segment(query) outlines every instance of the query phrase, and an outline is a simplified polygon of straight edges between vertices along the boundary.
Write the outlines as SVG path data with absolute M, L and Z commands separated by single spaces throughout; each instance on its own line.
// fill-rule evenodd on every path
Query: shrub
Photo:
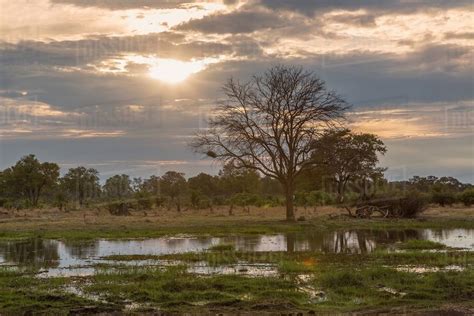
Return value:
M 211 208 L 212 206 L 212 202 L 209 198 L 205 196 L 201 196 L 198 202 L 197 207 L 198 209 L 202 209 Z
M 231 197 L 230 202 L 235 205 L 244 207 L 249 206 L 260 206 L 264 205 L 264 201 L 259 196 L 255 194 L 243 193 L 239 193 Z
M 400 217 L 409 218 L 413 218 L 422 213 L 428 207 L 428 202 L 426 197 L 417 192 L 414 192 L 407 195 L 403 198 L 399 200 L 397 212 Z
M 125 216 L 130 215 L 130 210 L 132 207 L 131 203 L 127 202 L 112 202 L 107 205 L 107 209 L 109 210 L 110 214 L 118 216 Z
M 443 207 L 447 205 L 451 205 L 455 203 L 456 199 L 454 193 L 447 191 L 437 191 L 432 194 L 432 196 L 431 201 L 438 204 Z
M 412 192 L 402 197 L 396 198 L 384 198 L 373 201 L 368 202 L 368 204 L 388 209 L 389 212 L 388 217 L 408 218 L 414 218 L 425 210 L 428 204 L 428 198 L 418 192 Z
M 145 197 L 141 197 L 143 198 L 138 198 L 136 201 L 136 209 L 141 210 L 148 210 L 152 209 L 153 205 L 153 202 L 151 198 Z
M 155 204 L 157 207 L 161 207 L 164 206 L 165 202 L 165 198 L 161 197 L 162 196 L 157 196 L 155 199 Z
M 323 191 L 312 191 L 308 194 L 307 198 L 308 202 L 311 206 L 322 206 L 335 203 L 334 202 L 334 198 L 329 194 Z
M 460 194 L 460 201 L 466 206 L 470 206 L 474 204 L 474 189 L 467 189 Z

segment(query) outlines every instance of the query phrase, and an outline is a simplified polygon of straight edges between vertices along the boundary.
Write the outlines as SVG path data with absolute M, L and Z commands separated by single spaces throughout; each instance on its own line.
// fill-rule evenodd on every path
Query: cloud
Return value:
M 433 8 L 442 9 L 465 7 L 472 5 L 470 0 L 447 1 L 439 0 L 361 0 L 357 1 L 349 0 L 322 0 L 318 1 L 310 0 L 294 0 L 290 1 L 284 0 L 260 0 L 260 4 L 266 7 L 277 10 L 290 10 L 309 15 L 334 10 L 346 10 L 350 11 L 365 10 L 382 12 L 401 13 L 411 13 L 418 10 L 425 10 Z
M 150 8 L 157 9 L 169 9 L 180 8 L 186 6 L 192 5 L 200 1 L 190 0 L 51 0 L 52 3 L 59 4 L 68 4 L 77 6 L 82 7 L 92 7 L 103 8 L 113 10 L 118 10 L 135 9 L 139 8 L 144 9 Z
M 289 21 L 272 12 L 260 10 L 253 10 L 243 10 L 235 11 L 225 14 L 218 13 L 206 16 L 201 19 L 193 19 L 179 25 L 175 28 L 182 31 L 196 31 L 204 33 L 231 34 L 248 33 L 269 28 L 278 28 L 289 24 Z
M 391 105 L 361 108 L 357 108 L 352 112 L 348 114 L 351 121 L 351 127 L 357 131 L 373 133 L 385 139 L 424 138 L 450 138 L 469 135 L 474 131 L 470 126 L 474 126 L 474 101 L 465 101 L 458 104 L 446 103 L 415 103 L 400 105 Z
M 444 34 L 444 39 L 450 40 L 451 39 L 458 39 L 473 40 L 474 38 L 474 32 L 462 32 L 458 33 L 454 32 L 449 32 Z
M 330 17 L 330 21 L 332 22 L 351 25 L 353 26 L 366 27 L 374 27 L 376 26 L 375 15 L 367 14 L 338 14 Z
M 120 167 L 134 175 L 153 172 L 154 165 L 146 161 L 182 161 L 168 168 L 188 168 L 186 172 L 202 168 L 186 147 L 187 140 L 197 129 L 206 127 L 205 122 L 213 106 L 222 96 L 221 86 L 230 76 L 243 80 L 276 64 L 300 65 L 315 72 L 354 105 L 353 127 L 382 135 L 390 144 L 388 166 L 404 165 L 406 170 L 429 172 L 431 167 L 424 168 L 422 161 L 438 155 L 432 166 L 445 167 L 454 162 L 457 149 L 460 168 L 451 169 L 455 174 L 468 173 L 466 148 L 468 136 L 472 137 L 472 35 L 469 28 L 473 13 L 461 7 L 468 5 L 466 1 L 383 1 L 369 0 L 353 1 L 253 0 L 241 5 L 234 1 L 224 1 L 229 7 L 214 3 L 187 1 L 107 1 L 55 0 L 53 5 L 45 0 L 32 1 L 20 0 L 1 2 L 7 13 L 0 27 L 0 110 L 5 120 L 0 125 L 0 156 L 2 164 L 14 163 L 20 155 L 35 151 L 44 160 L 56 161 L 60 155 L 65 163 L 93 164 L 103 160 L 109 166 L 103 170 L 112 173 Z M 176 86 L 167 85 L 150 77 L 150 65 L 161 58 L 194 64 L 210 59 L 214 61 Z M 447 143 L 449 137 L 452 153 L 440 152 L 435 143 Z M 417 151 L 418 140 L 421 136 L 427 141 L 424 154 Z M 16 18 L 28 6 L 23 19 Z M 114 163 L 119 156 L 122 162 Z

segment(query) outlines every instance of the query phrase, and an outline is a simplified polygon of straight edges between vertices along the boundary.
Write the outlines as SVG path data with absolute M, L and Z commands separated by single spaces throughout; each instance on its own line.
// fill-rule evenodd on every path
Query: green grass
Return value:
M 105 312 L 113 310 L 113 307 L 107 304 L 100 304 L 65 292 L 63 287 L 71 280 L 63 278 L 40 279 L 35 277 L 34 273 L 30 271 L 16 271 L 2 267 L 0 270 L 0 314 L 11 315 L 17 315 L 33 313 L 36 314 L 59 315 L 68 315 L 71 310 L 84 310 L 91 305 L 95 306 L 94 312 Z
M 148 303 L 165 311 L 186 311 L 191 310 L 195 312 L 212 308 L 218 308 L 222 310 L 234 309 L 245 310 L 250 310 L 264 303 L 267 310 L 280 309 L 283 305 L 295 310 L 306 305 L 308 299 L 307 295 L 297 290 L 296 286 L 290 281 L 278 278 L 256 278 L 232 275 L 226 275 L 203 277 L 187 274 L 185 267 L 178 266 L 169 268 L 165 270 L 153 268 L 129 268 L 112 272 L 104 270 L 97 273 L 93 278 L 93 283 L 85 288 L 87 292 L 104 295 L 109 300 L 119 304 L 125 300 L 129 300 L 140 303 Z
M 234 251 L 235 249 L 235 247 L 231 244 L 218 244 L 213 246 L 208 249 L 210 251 L 225 252 Z
M 281 273 L 286 274 L 304 274 L 312 272 L 316 271 L 315 270 L 315 266 L 313 261 L 311 258 L 303 261 L 282 260 L 278 264 L 278 269 Z
M 104 260 L 119 261 L 132 261 L 151 260 L 157 260 L 161 259 L 161 256 L 157 255 L 108 255 L 110 256 L 106 256 L 99 258 Z
M 445 249 L 446 247 L 445 245 L 440 243 L 428 240 L 422 240 L 412 239 L 405 242 L 398 247 L 401 249 L 412 249 L 410 250 L 417 249 L 423 250 L 426 249 Z
M 263 311 L 278 312 L 352 312 L 394 308 L 410 310 L 434 310 L 445 305 L 474 308 L 474 252 L 446 248 L 444 252 L 426 252 L 425 249 L 442 249 L 442 245 L 428 241 L 411 240 L 400 245 L 402 252 L 379 248 L 374 253 L 366 254 L 303 252 L 249 252 L 237 251 L 230 245 L 222 244 L 200 253 L 189 253 L 162 255 L 117 255 L 101 258 L 117 262 L 97 265 L 96 275 L 89 277 L 37 279 L 32 271 L 15 271 L 0 267 L 0 314 L 12 315 L 33 313 L 66 314 L 75 311 L 94 313 L 120 311 L 130 302 L 143 303 L 136 314 L 156 309 L 178 313 L 239 312 L 259 313 Z M 37 236 L 81 242 L 98 238 L 143 238 L 158 237 L 185 232 L 192 235 L 210 235 L 217 236 L 284 233 L 295 232 L 300 233 L 348 228 L 372 229 L 463 228 L 474 228 L 473 222 L 447 219 L 421 220 L 357 220 L 342 218 L 333 220 L 322 218 L 317 220 L 293 223 L 278 221 L 199 223 L 178 226 L 161 226 L 154 224 L 129 228 L 100 226 L 80 229 L 13 230 L 0 232 L 0 239 L 24 238 Z M 186 272 L 186 265 L 201 261 L 215 266 L 240 262 L 273 264 L 281 273 L 281 277 L 248 277 L 240 275 L 195 276 Z M 395 270 L 397 266 L 403 265 L 444 267 L 450 265 L 459 265 L 465 269 L 460 272 L 440 272 L 419 274 Z M 160 260 L 180 261 L 183 266 L 165 268 L 153 267 L 140 267 L 121 265 L 119 261 Z M 297 275 L 301 274 L 311 275 L 304 285 L 325 292 L 325 300 L 318 302 L 310 297 L 309 293 L 301 290 Z M 65 292 L 64 287 L 78 284 L 85 293 L 99 295 L 109 303 L 97 302 Z M 384 288 L 392 289 L 394 293 L 387 292 Z
M 400 306 L 411 307 L 420 309 L 428 307 L 439 306 L 444 302 L 469 304 L 474 298 L 474 273 L 471 269 L 463 272 L 443 272 L 420 274 L 401 272 L 391 268 L 375 266 L 356 270 L 348 268 L 337 270 L 328 270 L 318 275 L 314 280 L 315 286 L 325 290 L 329 298 L 320 305 L 330 309 L 338 308 L 342 310 L 355 310 L 367 308 L 381 308 L 385 306 L 395 307 Z
M 217 265 L 236 261 L 273 263 L 284 277 L 249 277 L 238 275 L 197 276 L 186 272 L 186 265 L 165 268 L 128 266 L 118 264 L 97 266 L 95 275 L 90 277 L 37 279 L 32 271 L 19 272 L 4 268 L 0 269 L 0 314 L 21 314 L 33 311 L 57 314 L 67 314 L 71 311 L 89 308 L 96 312 L 121 310 L 130 302 L 142 304 L 137 313 L 158 309 L 171 312 L 186 312 L 205 313 L 210 311 L 229 312 L 287 311 L 293 312 L 313 310 L 317 312 L 339 312 L 362 311 L 387 308 L 407 308 L 411 310 L 435 309 L 447 303 L 457 306 L 472 306 L 474 289 L 474 253 L 449 251 L 445 253 L 422 252 L 416 248 L 405 252 L 393 252 L 381 250 L 371 254 L 329 254 L 309 252 L 251 253 L 228 251 L 217 251 L 159 256 L 113 256 L 106 258 L 115 260 L 178 259 L 189 263 L 205 259 Z M 442 272 L 417 274 L 395 270 L 396 265 L 446 265 L 455 263 L 465 266 L 465 270 L 461 272 Z M 292 277 L 301 274 L 311 275 L 304 285 L 325 292 L 325 300 L 316 303 L 309 294 L 299 289 L 299 281 Z M 78 282 L 84 293 L 98 295 L 108 304 L 93 301 L 64 292 L 64 287 Z M 395 292 L 389 293 L 386 288 Z

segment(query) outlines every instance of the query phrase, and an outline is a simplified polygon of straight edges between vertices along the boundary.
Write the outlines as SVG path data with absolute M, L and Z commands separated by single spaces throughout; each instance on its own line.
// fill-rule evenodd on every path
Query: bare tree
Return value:
M 283 187 L 286 198 L 286 220 L 295 220 L 293 201 L 296 177 L 306 169 L 314 140 L 326 129 L 332 126 L 343 117 L 343 112 L 348 106 L 346 102 L 334 92 L 328 90 L 324 82 L 312 73 L 297 67 L 275 66 L 260 76 L 253 76 L 249 82 L 243 83 L 230 79 L 224 86 L 225 100 L 217 105 L 216 114 L 209 121 L 209 130 L 198 133 L 192 145 L 197 151 L 225 162 L 231 162 L 238 168 L 247 168 L 256 170 L 266 176 L 277 179 Z

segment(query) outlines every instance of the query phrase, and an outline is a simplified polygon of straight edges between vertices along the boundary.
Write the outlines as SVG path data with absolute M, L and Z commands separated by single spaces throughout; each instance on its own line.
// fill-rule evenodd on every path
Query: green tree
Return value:
M 149 178 L 144 180 L 141 186 L 141 190 L 150 194 L 157 196 L 161 194 L 161 183 L 160 185 L 161 179 L 157 176 L 153 175 Z
M 25 198 L 31 206 L 37 206 L 42 193 L 46 190 L 56 185 L 58 181 L 60 168 L 57 164 L 48 162 L 40 163 L 34 155 L 30 154 L 22 158 L 13 166 L 7 169 L 3 173 L 3 182 L 8 192 L 12 196 Z
M 372 134 L 356 134 L 347 129 L 329 131 L 313 143 L 313 148 L 311 160 L 312 164 L 317 168 L 323 169 L 335 183 L 339 202 L 343 201 L 347 185 L 349 181 L 359 179 L 368 180 L 366 179 L 377 177 L 379 173 L 384 170 L 376 167 L 379 161 L 378 154 L 383 154 L 387 151 L 384 143 L 376 136 Z
M 67 193 L 78 202 L 81 207 L 84 203 L 87 199 L 95 198 L 100 194 L 99 173 L 96 169 L 90 168 L 89 169 L 82 166 L 76 168 L 72 168 L 66 173 L 62 179 L 62 182 Z
M 254 194 L 259 193 L 260 189 L 260 177 L 259 173 L 255 170 L 246 168 L 237 167 L 232 163 L 227 163 L 219 173 L 219 181 L 220 187 L 222 191 L 225 195 L 229 196 L 240 193 L 249 193 Z
M 106 195 L 110 198 L 116 198 L 121 199 L 130 196 L 133 192 L 131 184 L 132 184 L 130 179 L 128 175 L 124 174 L 120 175 L 115 175 L 107 179 L 103 189 Z
M 160 184 L 161 186 L 161 191 L 164 195 L 169 197 L 172 202 L 176 204 L 177 210 L 179 213 L 181 210 L 181 197 L 186 193 L 187 187 L 187 183 L 184 177 L 184 173 L 181 173 L 173 171 L 167 171 L 161 178 Z
M 438 180 L 439 179 L 435 176 L 422 177 L 418 176 L 412 176 L 414 177 L 410 178 L 408 183 L 410 187 L 411 188 L 420 192 L 428 192 L 432 189 L 434 185 Z
M 211 198 L 218 193 L 219 189 L 219 179 L 216 177 L 205 173 L 201 173 L 196 176 L 188 178 L 188 185 L 190 190 L 202 195 L 206 196 Z
M 470 206 L 474 204 L 474 188 L 470 188 L 463 191 L 460 195 L 460 199 L 464 204 L 466 206 Z

